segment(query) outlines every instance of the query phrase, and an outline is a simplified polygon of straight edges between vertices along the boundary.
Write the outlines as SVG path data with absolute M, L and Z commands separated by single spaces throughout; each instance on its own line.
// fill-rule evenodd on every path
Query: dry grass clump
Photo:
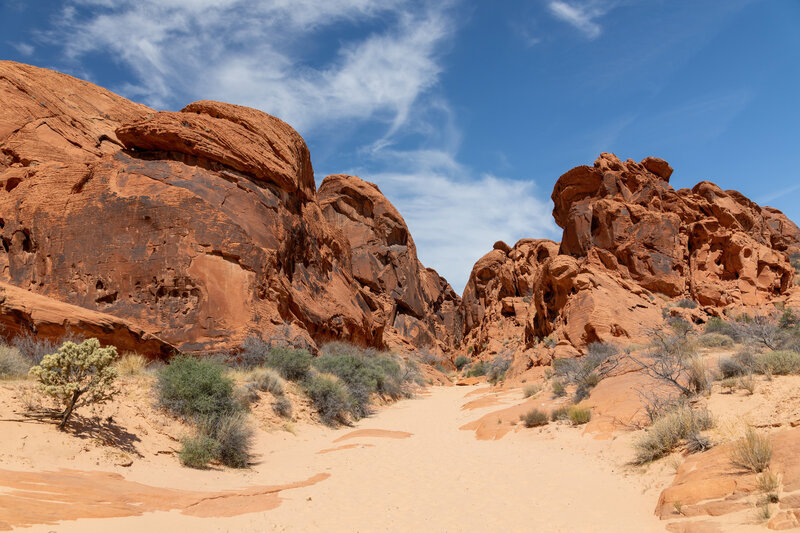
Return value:
M 796 374 L 800 373 L 800 353 L 794 351 L 784 350 L 778 350 L 765 353 L 757 357 L 757 364 L 762 373 L 774 375 L 783 375 Z
M 28 372 L 32 365 L 31 361 L 25 358 L 21 353 L 19 349 L 12 347 L 0 345 L 0 379 L 10 379 L 23 377 L 27 376 Z
M 284 394 L 285 384 L 284 380 L 277 371 L 271 368 L 257 367 L 250 372 L 249 376 L 249 380 L 257 390 L 264 392 L 269 392 L 275 396 L 280 396 Z
M 567 420 L 569 419 L 568 412 L 570 406 L 562 406 L 558 407 L 551 411 L 550 416 L 551 421 L 556 422 L 556 421 Z
M 635 463 L 640 464 L 647 463 L 671 453 L 675 449 L 685 440 L 702 431 L 709 429 L 714 426 L 714 418 L 706 409 L 694 410 L 685 405 L 673 410 L 656 419 L 645 435 L 634 443 L 635 453 Z
M 542 386 L 539 384 L 532 384 L 524 387 L 523 390 L 523 394 L 526 399 L 537 394 L 542 390 Z
M 552 382 L 552 392 L 555 397 L 562 397 L 566 395 L 566 389 L 563 383 L 557 379 Z
M 748 427 L 743 438 L 738 440 L 733 443 L 730 455 L 731 462 L 736 465 L 756 473 L 760 473 L 767 469 L 771 460 L 772 454 L 772 445 L 768 436 L 758 432 L 752 427 Z
M 148 364 L 148 361 L 145 357 L 138 353 L 132 352 L 126 352 L 115 362 L 115 366 L 120 376 L 134 376 L 142 374 L 145 370 Z
M 763 494 L 766 501 L 770 503 L 778 503 L 779 499 L 780 483 L 780 477 L 767 469 L 756 477 L 756 487 L 759 492 Z
M 698 344 L 703 347 L 728 347 L 733 346 L 734 340 L 727 335 L 720 333 L 715 333 L 706 333 L 698 337 Z
M 573 425 L 580 425 L 588 423 L 591 419 L 591 409 L 577 405 L 572 405 L 574 406 L 569 407 L 567 412 L 567 416 Z
M 520 418 L 523 422 L 525 426 L 529 428 L 533 427 L 546 425 L 548 422 L 548 415 L 542 411 L 535 408 L 520 416 Z

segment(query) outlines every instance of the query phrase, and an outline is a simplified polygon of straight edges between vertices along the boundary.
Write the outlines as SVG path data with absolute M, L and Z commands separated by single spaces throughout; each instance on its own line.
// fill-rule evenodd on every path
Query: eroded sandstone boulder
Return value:
M 435 270 L 425 268 L 418 259 L 414 241 L 402 216 L 380 191 L 378 186 L 354 176 L 332 174 L 324 179 L 318 192 L 318 199 L 327 220 L 344 234 L 351 246 L 353 275 L 360 284 L 372 311 L 384 318 L 387 336 L 407 340 L 417 347 L 437 346 L 444 350 L 453 348 L 456 343 L 456 311 L 459 299 L 450 286 Z
M 0 94 L 5 105 L 0 122 L 0 239 L 0 281 L 49 298 L 119 318 L 184 350 L 234 349 L 250 333 L 271 337 L 287 332 L 309 346 L 332 339 L 382 347 L 385 327 L 416 341 L 444 339 L 457 299 L 443 279 L 419 265 L 411 237 L 408 254 L 391 252 L 395 282 L 385 272 L 377 285 L 364 282 L 372 276 L 364 269 L 363 254 L 354 255 L 347 234 L 326 219 L 317 200 L 309 152 L 301 136 L 281 120 L 257 110 L 211 101 L 194 102 L 179 112 L 157 112 L 80 80 L 47 70 L 0 61 Z M 366 223 L 366 228 L 380 234 L 363 238 L 393 247 L 401 235 L 379 233 L 392 216 L 408 232 L 397 212 Z M 385 301 L 394 301 L 401 312 L 386 312 Z M 376 191 L 374 202 L 391 205 Z M 355 278 L 352 259 L 358 260 Z
M 552 194 L 554 219 L 563 229 L 562 243 L 522 240 L 509 250 L 502 242 L 474 265 L 462 302 L 465 340 L 474 351 L 491 357 L 504 351 L 515 354 L 514 369 L 547 363 L 551 358 L 580 354 L 589 343 L 601 341 L 629 343 L 662 321 L 662 308 L 669 299 L 687 298 L 700 304 L 697 316 L 717 315 L 734 308 L 759 306 L 790 297 L 794 272 L 786 254 L 798 251 L 800 230 L 778 210 L 760 207 L 736 191 L 724 191 L 710 182 L 701 182 L 691 189 L 675 190 L 668 184 L 673 168 L 661 159 L 650 157 L 639 163 L 620 160 L 612 154 L 602 154 L 592 166 L 578 166 L 558 178 Z

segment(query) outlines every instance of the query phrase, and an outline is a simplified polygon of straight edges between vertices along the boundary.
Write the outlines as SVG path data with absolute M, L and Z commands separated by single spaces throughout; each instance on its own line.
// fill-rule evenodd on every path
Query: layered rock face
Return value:
M 157 112 L 82 81 L 47 70 L 0 61 L 0 99 L 5 103 L 0 122 L 0 237 L 0 280 L 35 294 L 123 320 L 183 350 L 212 350 L 234 348 L 249 334 L 290 335 L 295 343 L 311 345 L 333 338 L 371 346 L 383 346 L 386 326 L 417 341 L 428 341 L 446 326 L 438 317 L 425 314 L 454 295 L 445 282 L 419 265 L 412 242 L 408 253 L 395 257 L 400 280 L 392 284 L 384 274 L 377 286 L 366 282 L 370 277 L 359 261 L 358 280 L 353 275 L 351 244 L 344 232 L 327 220 L 317 200 L 309 152 L 301 136 L 281 120 L 256 110 L 210 101 L 195 102 L 179 112 Z M 382 300 L 409 303 L 410 313 L 386 313 Z M 373 201 L 394 210 L 378 191 Z M 395 237 L 382 235 L 364 239 L 390 242 Z M 384 222 L 366 221 L 369 227 L 379 230 Z M 398 214 L 398 231 L 408 231 Z
M 692 189 L 675 190 L 668 184 L 673 168 L 658 158 L 623 162 L 611 154 L 602 154 L 592 166 L 576 167 L 560 177 L 553 190 L 554 218 L 564 231 L 562 242 L 522 240 L 512 248 L 501 243 L 475 264 L 462 301 L 465 339 L 476 352 L 501 353 L 498 341 L 510 352 L 523 354 L 521 366 L 547 363 L 552 357 L 575 354 L 591 342 L 631 339 L 661 322 L 664 303 L 673 298 L 688 298 L 697 302 L 705 313 L 717 315 L 732 307 L 762 305 L 789 294 L 794 273 L 786 254 L 798 248 L 798 228 L 777 210 L 760 207 L 735 191 L 724 191 L 710 182 L 701 182 Z
M 325 217 L 332 225 L 343 232 L 351 246 L 353 276 L 361 286 L 363 294 L 373 312 L 382 316 L 387 327 L 384 335 L 395 342 L 405 340 L 418 347 L 437 346 L 444 351 L 455 347 L 459 339 L 454 338 L 454 333 L 460 330 L 456 310 L 460 300 L 447 282 L 432 269 L 425 268 L 418 259 L 415 244 L 403 217 L 383 195 L 377 186 L 354 176 L 332 175 L 324 179 L 318 192 L 318 198 Z

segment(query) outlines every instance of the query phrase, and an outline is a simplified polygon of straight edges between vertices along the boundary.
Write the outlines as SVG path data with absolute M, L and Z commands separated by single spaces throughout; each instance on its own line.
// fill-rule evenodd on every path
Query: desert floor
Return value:
M 597 440 L 566 424 L 552 424 L 543 429 L 525 429 L 520 425 L 498 440 L 478 440 L 475 432 L 460 427 L 507 404 L 522 400 L 519 390 L 485 397 L 488 401 L 474 402 L 489 394 L 486 388 L 472 387 L 434 387 L 427 393 L 391 405 L 353 427 L 334 430 L 310 424 L 296 427 L 295 434 L 283 431 L 259 432 L 257 444 L 258 464 L 244 473 L 230 470 L 197 471 L 180 467 L 173 456 L 161 462 L 137 461 L 131 467 L 115 467 L 117 474 L 101 474 L 76 459 L 68 463 L 71 471 L 10 463 L 8 455 L 0 465 L 0 516 L 27 516 L 31 523 L 51 518 L 51 524 L 35 524 L 23 530 L 68 532 L 107 531 L 449 531 L 633 532 L 664 531 L 666 526 L 652 514 L 662 484 L 623 463 L 629 446 L 621 439 Z M 273 487 L 297 484 L 304 485 L 276 492 Z M 58 521 L 69 513 L 78 520 Z M 41 434 L 52 435 L 49 427 Z

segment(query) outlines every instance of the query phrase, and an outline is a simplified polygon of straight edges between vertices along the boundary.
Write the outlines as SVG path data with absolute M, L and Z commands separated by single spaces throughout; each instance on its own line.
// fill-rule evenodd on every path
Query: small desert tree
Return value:
M 117 356 L 116 348 L 112 346 L 102 348 L 98 340 L 93 338 L 78 344 L 69 341 L 64 343 L 57 352 L 43 356 L 40 364 L 31 368 L 30 373 L 39 380 L 41 392 L 55 398 L 63 404 L 64 410 L 58 415 L 61 419 L 59 429 L 64 429 L 74 410 L 85 405 L 107 402 L 117 391 L 112 384 L 117 376 L 117 371 L 112 365 Z

